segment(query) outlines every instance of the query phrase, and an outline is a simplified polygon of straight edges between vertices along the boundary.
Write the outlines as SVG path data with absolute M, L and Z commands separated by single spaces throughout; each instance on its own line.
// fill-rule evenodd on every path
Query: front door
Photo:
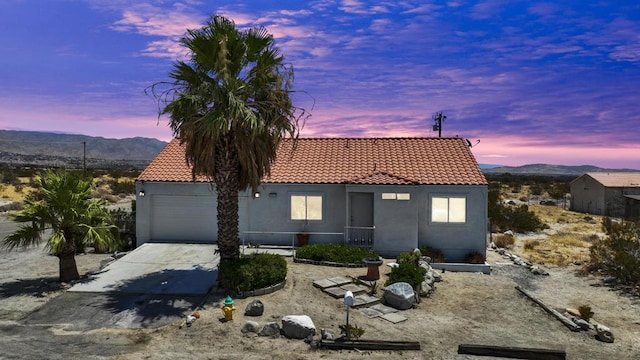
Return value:
M 373 204 L 374 200 L 373 193 L 351 192 L 349 197 L 350 201 L 350 211 L 349 228 L 347 241 L 355 245 L 360 245 L 373 246 L 373 233 L 374 219 Z

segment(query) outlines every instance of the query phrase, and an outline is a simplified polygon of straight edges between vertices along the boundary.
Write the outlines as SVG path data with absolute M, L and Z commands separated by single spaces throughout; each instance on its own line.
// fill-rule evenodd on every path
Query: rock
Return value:
M 614 336 L 611 332 L 609 328 L 603 325 L 599 324 L 596 327 L 596 333 L 597 331 L 596 338 L 599 340 L 603 342 L 612 343 L 614 342 Z
M 544 275 L 546 276 L 550 274 L 546 271 L 542 269 L 537 266 L 532 266 L 528 269 L 535 275 Z
M 416 302 L 415 295 L 414 291 L 410 284 L 403 282 L 399 282 L 390 285 L 386 287 L 383 297 L 385 304 L 400 310 L 404 310 L 412 308 Z
M 400 265 L 396 262 L 390 262 L 386 264 L 388 265 L 387 266 L 391 268 L 394 268 L 399 266 Z
M 424 268 L 427 272 L 431 271 L 432 268 L 427 262 L 419 261 L 418 264 L 420 267 Z
M 428 263 L 426 264 L 430 264 L 432 261 L 431 257 L 427 256 L 421 256 L 419 260 Z
M 497 245 L 492 241 L 489 245 L 490 248 L 495 250 L 496 248 L 497 250 Z
M 514 235 L 513 231 L 509 230 L 507 231 L 506 231 L 502 234 L 510 236 L 514 236 Z
M 435 277 L 434 279 L 433 273 L 434 272 L 430 271 L 425 274 L 425 281 L 429 286 L 433 286 L 434 281 L 435 283 Z
M 293 339 L 304 339 L 310 335 L 315 335 L 316 329 L 314 324 L 310 317 L 306 315 L 287 315 L 282 318 L 282 330 L 285 337 Z
M 423 281 L 420 285 L 419 294 L 422 297 L 429 297 L 433 290 L 432 286 L 427 283 L 427 281 Z
M 498 248 L 498 252 L 500 255 L 504 255 L 506 251 L 504 248 L 500 248 L 499 250 Z
M 435 282 L 441 282 L 442 280 L 442 275 L 439 273 L 435 271 L 432 271 L 431 274 L 433 277 Z
M 261 316 L 264 312 L 264 307 L 263 303 L 259 300 L 254 300 L 248 304 L 247 305 L 245 309 L 245 316 Z
M 579 317 L 574 317 L 570 320 L 572 320 L 572 322 L 579 326 L 582 330 L 587 331 L 591 329 L 592 327 L 592 325 L 587 321 Z
M 617 278 L 613 276 L 607 276 L 602 279 L 603 283 L 608 284 L 615 283 L 617 280 Z
M 335 338 L 334 334 L 327 330 L 323 328 L 321 330 L 321 336 L 322 340 L 332 340 Z
M 420 248 L 415 248 L 412 252 L 415 254 L 419 255 L 417 256 L 422 256 L 422 254 L 420 250 L 418 249 Z
M 258 333 L 260 330 L 260 326 L 257 322 L 253 321 L 246 321 L 241 330 L 242 333 L 249 333 L 247 332 Z
M 270 322 L 266 324 L 265 324 L 261 331 L 257 334 L 260 336 L 279 337 L 281 332 L 281 329 L 277 322 Z

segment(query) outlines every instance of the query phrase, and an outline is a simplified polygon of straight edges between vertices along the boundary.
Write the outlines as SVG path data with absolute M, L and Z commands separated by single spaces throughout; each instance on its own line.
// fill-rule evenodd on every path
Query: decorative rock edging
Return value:
M 545 270 L 536 265 L 534 265 L 530 262 L 523 259 L 515 254 L 506 252 L 506 249 L 502 248 L 494 248 L 495 245 L 492 243 L 493 246 L 489 246 L 488 250 L 492 250 L 497 252 L 497 253 L 505 258 L 507 258 L 512 261 L 516 265 L 521 266 L 527 268 L 531 273 L 535 275 L 540 275 L 547 276 L 550 274 Z
M 266 295 L 272 293 L 281 289 L 286 285 L 286 280 L 285 280 L 277 284 L 268 287 L 245 291 L 234 294 L 234 297 L 242 299 L 252 296 L 257 296 Z
M 295 263 L 299 263 L 317 265 L 336 267 L 357 268 L 362 268 L 368 266 L 362 263 L 358 264 L 348 263 L 340 263 L 324 261 L 319 261 L 313 260 L 294 257 L 293 259 Z

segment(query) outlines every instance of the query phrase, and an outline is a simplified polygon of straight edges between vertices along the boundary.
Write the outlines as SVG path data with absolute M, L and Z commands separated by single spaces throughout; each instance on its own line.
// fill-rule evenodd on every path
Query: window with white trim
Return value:
M 462 197 L 432 197 L 431 202 L 431 221 L 438 223 L 466 223 L 466 198 Z
M 290 200 L 290 220 L 323 220 L 322 207 L 322 195 L 291 195 Z

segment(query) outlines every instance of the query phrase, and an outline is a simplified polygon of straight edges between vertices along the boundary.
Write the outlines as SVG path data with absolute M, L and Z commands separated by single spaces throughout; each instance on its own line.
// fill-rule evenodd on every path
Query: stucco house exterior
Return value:
M 571 198 L 570 210 L 579 212 L 625 218 L 634 218 L 640 216 L 640 172 L 588 172 L 573 180 L 570 184 Z
M 254 194 L 250 190 L 239 193 L 239 229 L 242 243 L 281 245 L 291 245 L 296 233 L 309 233 L 309 243 L 342 243 L 370 247 L 382 254 L 391 256 L 425 245 L 441 250 L 449 261 L 462 261 L 467 254 L 474 252 L 485 254 L 488 227 L 487 200 L 488 184 L 474 157 L 466 140 L 461 138 L 300 138 L 294 145 L 292 140 L 283 140 L 269 176 Z M 202 177 L 192 180 L 191 170 L 186 163 L 183 147 L 174 138 L 139 176 L 136 182 L 137 204 L 137 242 L 215 242 L 217 237 L 216 202 L 215 186 Z

